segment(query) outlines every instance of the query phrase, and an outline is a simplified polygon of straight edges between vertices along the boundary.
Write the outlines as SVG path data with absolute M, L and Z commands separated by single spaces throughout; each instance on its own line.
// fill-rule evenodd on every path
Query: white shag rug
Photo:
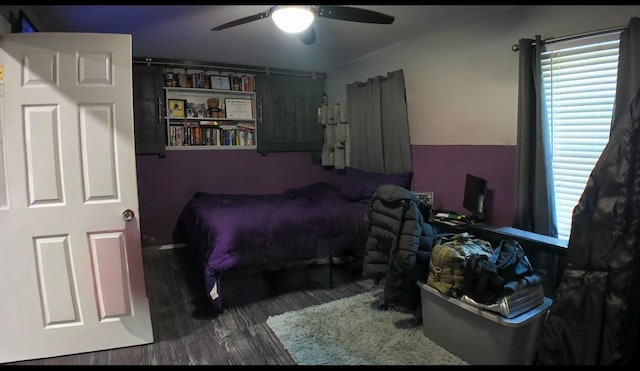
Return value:
M 425 336 L 421 326 L 415 324 L 414 315 L 397 311 L 376 309 L 382 290 L 375 290 L 369 292 L 306 308 L 269 317 L 266 322 L 299 365 L 469 365 L 465 361 L 452 354 Z

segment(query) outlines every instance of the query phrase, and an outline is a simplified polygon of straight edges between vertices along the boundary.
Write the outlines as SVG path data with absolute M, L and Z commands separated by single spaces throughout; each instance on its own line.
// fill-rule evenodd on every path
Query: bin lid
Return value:
M 421 289 L 422 295 L 428 294 L 436 297 L 436 300 L 443 300 L 470 312 L 474 313 L 487 319 L 505 326 L 514 327 L 522 326 L 530 321 L 535 319 L 542 315 L 546 315 L 552 302 L 550 298 L 544 297 L 542 303 L 535 307 L 517 316 L 510 318 L 505 317 L 497 313 L 477 307 L 456 298 L 442 294 L 436 289 L 420 281 L 416 281 L 416 283 Z

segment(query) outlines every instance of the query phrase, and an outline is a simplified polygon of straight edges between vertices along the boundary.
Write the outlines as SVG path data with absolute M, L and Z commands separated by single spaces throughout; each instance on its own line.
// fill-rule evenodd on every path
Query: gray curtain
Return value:
M 640 363 L 640 18 L 633 17 L 620 36 L 617 88 L 609 140 L 589 177 L 582 195 L 573 213 L 573 223 L 567 251 L 568 264 L 544 328 L 537 363 L 543 365 L 573 364 L 586 365 L 631 365 Z
M 357 82 L 347 85 L 347 103 L 350 145 L 349 166 L 365 171 L 388 174 L 412 171 L 412 164 L 404 78 L 402 69 L 394 72 L 389 72 L 386 77 L 378 76 L 371 78 L 365 83 Z
M 553 237 L 558 237 L 556 224 L 555 203 L 553 189 L 551 141 L 540 62 L 540 56 L 543 42 L 537 34 L 535 39 L 519 39 L 519 75 L 517 141 L 516 195 L 513 227 Z M 538 251 L 526 249 L 526 253 L 531 263 L 536 270 L 543 273 L 543 287 L 545 296 L 553 298 L 565 263 L 564 258 Z
M 541 37 L 536 35 L 536 40 L 524 39 L 519 40 L 519 79 L 518 102 L 517 145 L 516 189 L 515 212 L 513 226 L 517 228 L 553 237 L 557 237 L 555 202 L 553 194 L 553 187 L 550 128 L 547 119 L 547 115 L 540 63 L 540 56 L 542 45 Z
M 640 28 L 640 18 L 634 16 L 630 21 L 627 29 L 621 33 L 620 37 L 616 94 L 612 118 L 611 129 L 612 133 L 617 125 L 624 124 L 625 126 L 630 124 L 631 118 L 628 114 L 629 105 L 635 95 L 640 88 L 640 33 L 638 32 Z

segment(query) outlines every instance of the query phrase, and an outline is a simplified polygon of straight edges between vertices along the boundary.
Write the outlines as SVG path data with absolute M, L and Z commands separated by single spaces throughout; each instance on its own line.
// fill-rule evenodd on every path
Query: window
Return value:
M 554 180 L 554 190 L 559 239 L 568 239 L 570 234 L 573 210 L 577 204 L 592 170 L 608 140 L 609 136 L 616 86 L 619 37 L 618 32 L 548 44 L 540 59 L 546 96 L 547 109 L 552 138 L 552 169 Z

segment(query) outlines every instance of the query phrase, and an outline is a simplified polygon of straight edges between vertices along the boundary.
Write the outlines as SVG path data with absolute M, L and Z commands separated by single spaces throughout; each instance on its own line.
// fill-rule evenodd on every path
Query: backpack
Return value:
M 524 250 L 518 242 L 514 240 L 502 240 L 499 244 L 490 258 L 490 260 L 496 265 L 497 274 L 505 280 L 508 281 L 521 278 L 534 272 L 534 270 L 528 259 Z
M 502 296 L 504 290 L 504 286 L 507 282 L 519 279 L 532 274 L 534 271 L 523 249 L 517 241 L 513 240 L 503 240 L 498 245 L 491 256 L 474 254 L 469 257 L 464 273 L 464 279 L 463 290 L 465 294 L 477 302 L 485 304 L 492 303 Z
M 429 262 L 429 271 L 426 284 L 438 290 L 442 294 L 458 298 L 462 297 L 464 293 L 464 272 L 467 260 L 474 254 L 483 255 L 487 257 L 491 256 L 493 252 L 493 248 L 489 242 L 475 237 L 466 232 L 449 236 L 439 237 L 432 250 Z

